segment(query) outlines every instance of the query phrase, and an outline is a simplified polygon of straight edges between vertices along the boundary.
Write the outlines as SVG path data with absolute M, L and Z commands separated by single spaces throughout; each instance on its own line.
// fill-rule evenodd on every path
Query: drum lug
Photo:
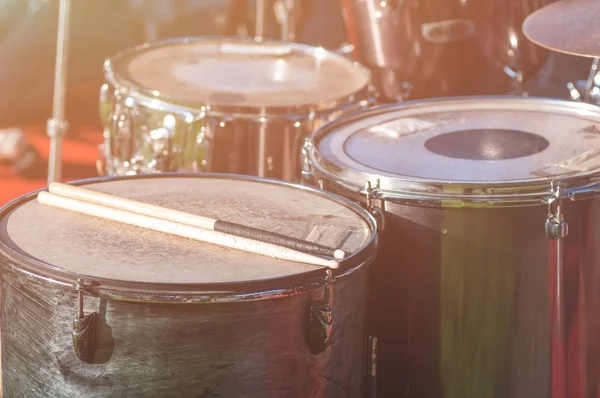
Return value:
M 313 168 L 310 162 L 309 156 L 312 152 L 314 148 L 310 137 L 306 137 L 303 145 L 301 149 L 301 183 L 305 185 L 316 186 L 316 180 Z
M 380 186 L 380 180 L 378 179 L 373 187 L 370 181 L 366 182 L 364 190 L 361 193 L 365 194 L 366 200 L 366 208 L 375 219 L 377 223 L 377 228 L 380 232 L 384 231 L 385 227 L 385 217 L 383 212 L 382 207 L 384 207 L 384 203 L 383 199 L 379 198 L 377 194 L 378 190 Z M 380 202 L 379 206 L 374 205 L 372 201 L 377 200 Z
M 125 162 L 129 165 L 132 156 L 133 146 L 133 140 L 131 124 L 131 118 L 129 110 L 122 104 L 117 104 L 114 111 L 110 116 L 111 124 L 111 136 L 106 139 L 105 143 L 108 143 L 108 148 L 106 149 L 111 151 L 111 156 L 115 156 L 113 151 L 118 150 L 118 158 L 114 160 L 121 162 Z
M 96 337 L 97 313 L 95 312 L 85 315 L 83 298 L 85 291 L 84 283 L 82 278 L 79 277 L 75 291 L 78 293 L 78 313 L 73 319 L 73 330 L 72 335 L 74 351 L 78 358 L 83 361 L 89 363 L 94 359 L 96 345 L 95 341 Z
M 545 232 L 548 238 L 553 239 L 560 239 L 565 238 L 568 234 L 568 224 L 564 221 L 561 206 L 562 200 L 565 196 L 561 187 L 552 182 L 552 195 L 547 198 L 548 208 L 548 215 L 545 222 Z
M 335 53 L 342 56 L 349 58 L 352 58 L 353 53 L 355 52 L 355 48 L 354 44 L 346 43 L 342 43 L 338 48 L 334 50 Z
M 324 288 L 324 297 L 322 302 L 310 306 L 309 321 L 307 338 L 307 342 L 310 352 L 315 355 L 319 354 L 326 350 L 330 344 L 332 335 L 334 322 L 333 317 L 331 286 L 328 282 Z M 332 274 L 331 270 L 326 270 L 326 279 L 332 279 Z

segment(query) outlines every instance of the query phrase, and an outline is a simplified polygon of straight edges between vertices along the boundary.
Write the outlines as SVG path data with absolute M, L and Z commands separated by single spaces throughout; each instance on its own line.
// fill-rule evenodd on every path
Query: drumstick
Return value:
M 338 261 L 326 259 L 280 246 L 210 230 L 156 218 L 140 214 L 112 208 L 71 198 L 66 197 L 43 191 L 38 194 L 37 199 L 40 204 L 47 205 L 58 208 L 143 228 L 209 243 L 279 259 L 338 269 L 339 265 Z
M 233 235 L 273 244 L 312 254 L 326 256 L 341 260 L 345 259 L 345 252 L 340 249 L 329 248 L 323 245 L 300 239 L 289 237 L 279 234 L 222 220 L 218 220 L 198 215 L 166 208 L 116 196 L 63 183 L 50 183 L 49 192 L 62 196 L 144 215 L 152 217 Z

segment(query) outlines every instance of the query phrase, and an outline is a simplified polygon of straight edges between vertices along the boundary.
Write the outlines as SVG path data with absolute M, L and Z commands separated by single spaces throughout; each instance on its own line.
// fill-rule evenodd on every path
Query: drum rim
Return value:
M 321 113 L 332 111 L 364 102 L 373 100 L 373 94 L 371 89 L 372 79 L 372 72 L 362 64 L 325 48 L 271 39 L 259 41 L 249 38 L 230 36 L 193 36 L 189 37 L 165 39 L 147 43 L 128 48 L 108 58 L 104 62 L 103 68 L 105 81 L 123 96 L 130 97 L 148 107 L 177 114 L 183 113 L 187 115 L 203 114 L 205 111 L 212 115 L 243 115 L 259 117 L 264 116 L 306 115 L 314 112 Z M 121 59 L 146 50 L 172 45 L 181 45 L 203 42 L 222 42 L 284 44 L 304 53 L 312 54 L 318 49 L 324 50 L 328 57 L 336 58 L 348 63 L 366 76 L 367 82 L 361 89 L 354 93 L 331 100 L 288 106 L 248 106 L 213 104 L 209 103 L 180 101 L 159 93 L 155 90 L 146 89 L 120 75 L 116 69 L 116 63 Z
M 305 145 L 307 161 L 315 177 L 322 178 L 345 191 L 362 191 L 368 183 L 373 188 L 372 195 L 378 199 L 396 202 L 447 207 L 474 207 L 511 206 L 544 202 L 551 196 L 553 183 L 560 185 L 566 195 L 574 199 L 580 191 L 593 196 L 600 193 L 600 167 L 596 171 L 574 173 L 562 176 L 492 182 L 488 181 L 471 181 L 459 183 L 445 180 L 425 179 L 406 177 L 391 177 L 345 168 L 319 154 L 318 145 L 322 139 L 342 126 L 349 125 L 356 121 L 394 111 L 405 110 L 409 112 L 420 109 L 428 109 L 434 106 L 455 106 L 462 104 L 470 105 L 469 109 L 483 108 L 495 104 L 507 106 L 518 102 L 540 106 L 538 110 L 560 110 L 561 114 L 582 115 L 597 118 L 600 124 L 600 108 L 594 105 L 564 100 L 538 97 L 502 96 L 465 96 L 461 97 L 447 97 L 407 101 L 402 103 L 381 105 L 347 115 L 325 124 L 308 138 Z
M 119 280 L 76 273 L 33 258 L 27 254 L 11 246 L 10 242 L 0 238 L 0 261 L 3 257 L 7 264 L 0 264 L 23 273 L 31 277 L 74 288 L 78 278 L 83 278 L 86 284 L 86 292 L 93 296 L 120 301 L 164 303 L 204 303 L 250 301 L 296 295 L 308 292 L 355 273 L 371 265 L 375 258 L 378 247 L 378 233 L 375 219 L 361 206 L 341 196 L 302 185 L 271 179 L 267 179 L 251 176 L 216 173 L 156 173 L 131 176 L 113 176 L 85 179 L 69 182 L 74 185 L 84 185 L 114 181 L 169 178 L 218 178 L 241 181 L 252 181 L 290 187 L 313 193 L 336 202 L 352 210 L 368 224 L 371 229 L 371 236 L 361 249 L 344 260 L 338 269 L 319 268 L 303 273 L 246 282 L 200 283 L 153 283 Z M 44 188 L 18 197 L 0 208 L 0 220 L 4 220 L 13 210 L 25 203 L 35 199 L 38 193 L 48 189 Z

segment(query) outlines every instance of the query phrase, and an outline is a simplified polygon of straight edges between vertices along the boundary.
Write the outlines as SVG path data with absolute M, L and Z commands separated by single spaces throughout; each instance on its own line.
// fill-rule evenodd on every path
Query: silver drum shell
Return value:
M 261 177 L 297 181 L 300 161 L 299 154 L 304 138 L 326 123 L 375 104 L 375 93 L 370 85 L 344 98 L 299 107 L 263 108 L 224 106 L 210 104 L 182 105 L 130 83 L 119 79 L 109 58 L 104 65 L 105 83 L 100 90 L 100 117 L 104 127 L 104 142 L 100 148 L 98 168 L 99 175 L 130 175 L 160 172 L 212 172 L 254 175 Z M 181 39 L 147 44 L 126 51 L 131 53 L 156 46 L 215 39 Z M 294 44 L 298 49 L 309 52 L 317 49 L 312 47 Z M 354 63 L 355 67 L 370 77 L 371 73 L 358 63 Z M 333 53 L 328 54 L 333 57 L 342 57 Z

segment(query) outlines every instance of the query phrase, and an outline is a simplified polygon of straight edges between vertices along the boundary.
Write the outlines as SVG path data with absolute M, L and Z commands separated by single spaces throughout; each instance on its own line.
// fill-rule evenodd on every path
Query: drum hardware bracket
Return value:
M 378 338 L 374 336 L 369 336 L 368 341 L 367 375 L 368 378 L 367 382 L 368 388 L 367 398 L 376 398 L 377 394 L 377 352 Z
M 366 181 L 364 190 L 360 193 L 364 193 L 366 198 L 366 208 L 371 214 L 375 219 L 377 223 L 377 228 L 380 232 L 384 231 L 385 227 L 385 217 L 383 212 L 382 207 L 384 207 L 384 202 L 382 198 L 378 198 L 376 194 L 380 186 L 380 181 L 378 178 L 374 186 L 370 181 Z M 377 200 L 381 202 L 379 206 L 373 205 L 373 200 Z
M 314 186 L 316 185 L 315 176 L 309 158 L 309 154 L 313 147 L 312 141 L 310 137 L 306 137 L 302 146 L 301 151 L 301 182 L 307 185 Z
M 564 192 L 561 187 L 554 182 L 551 182 L 552 195 L 546 199 L 548 206 L 548 215 L 545 222 L 545 232 L 548 238 L 553 239 L 560 239 L 565 238 L 568 234 L 568 224 L 564 220 L 561 207 L 562 200 L 565 196 Z
M 73 319 L 73 330 L 72 335 L 74 351 L 78 358 L 83 361 L 89 363 L 93 360 L 95 354 L 96 342 L 96 334 L 97 318 L 98 314 L 95 312 L 85 315 L 84 312 L 84 293 L 86 292 L 84 282 L 82 278 L 79 278 L 75 290 L 78 294 L 78 312 Z
M 324 297 L 321 303 L 311 305 L 310 309 L 308 330 L 307 341 L 310 352 L 315 355 L 322 353 L 330 344 L 334 325 L 332 303 L 332 297 L 331 286 L 328 282 L 334 278 L 331 270 L 326 270 L 326 283 L 324 287 Z

